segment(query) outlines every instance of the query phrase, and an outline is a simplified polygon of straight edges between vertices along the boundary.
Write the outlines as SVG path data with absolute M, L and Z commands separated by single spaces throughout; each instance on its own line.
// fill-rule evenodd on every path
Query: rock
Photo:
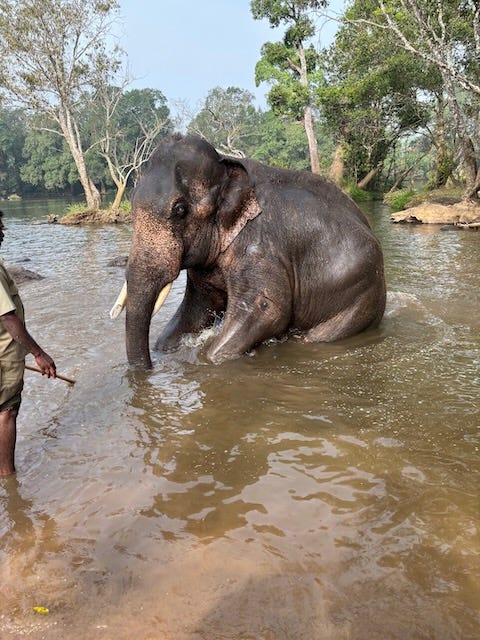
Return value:
M 50 224 L 54 224 L 58 222 L 58 215 L 54 214 L 49 214 L 46 220 L 44 221 L 34 221 L 33 224 L 36 225 Z
M 44 277 L 35 272 L 18 265 L 7 266 L 8 271 L 16 283 L 19 284 L 30 281 L 35 280 L 40 280 L 44 278 Z
M 452 205 L 448 205 L 431 202 L 426 202 L 414 207 L 409 208 L 403 211 L 391 214 L 391 220 L 395 223 L 417 223 L 430 224 L 453 225 L 471 225 L 480 222 L 480 205 L 473 202 L 466 202 L 462 201 Z
M 476 229 L 476 230 L 480 229 L 480 222 L 477 221 L 469 223 L 465 223 L 461 222 L 456 225 L 459 228 L 464 229 L 468 228 L 469 229 Z
M 107 266 L 112 267 L 125 267 L 127 263 L 128 259 L 127 255 L 123 256 L 119 256 L 115 258 L 114 258 L 107 263 Z

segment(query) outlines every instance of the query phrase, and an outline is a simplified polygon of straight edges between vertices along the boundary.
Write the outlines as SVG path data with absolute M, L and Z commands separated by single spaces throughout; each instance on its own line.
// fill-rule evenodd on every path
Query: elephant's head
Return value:
M 248 221 L 258 215 L 260 211 L 249 176 L 241 162 L 221 157 L 210 144 L 198 138 L 175 136 L 164 140 L 157 148 L 132 197 L 133 227 L 133 238 L 127 267 L 126 336 L 127 356 L 130 364 L 150 368 L 149 331 L 152 312 L 159 293 L 177 278 L 181 269 L 213 265 L 220 253 L 225 251 Z

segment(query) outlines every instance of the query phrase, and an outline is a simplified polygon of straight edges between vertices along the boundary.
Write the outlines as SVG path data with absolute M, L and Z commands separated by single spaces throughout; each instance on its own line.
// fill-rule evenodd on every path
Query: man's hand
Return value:
M 56 379 L 56 366 L 52 358 L 45 352 L 41 351 L 38 355 L 34 355 L 37 365 L 41 371 L 43 375 L 47 375 L 48 378 L 52 377 Z

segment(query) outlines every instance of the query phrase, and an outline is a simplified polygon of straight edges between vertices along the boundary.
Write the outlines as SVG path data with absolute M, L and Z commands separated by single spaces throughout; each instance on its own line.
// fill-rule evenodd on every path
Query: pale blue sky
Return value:
M 252 18 L 250 10 L 250 0 L 120 0 L 121 13 L 120 44 L 127 53 L 131 75 L 136 79 L 132 86 L 160 89 L 171 104 L 177 100 L 186 100 L 192 110 L 196 110 L 212 88 L 233 86 L 249 90 L 256 96 L 259 106 L 265 107 L 264 97 L 269 86 L 255 87 L 254 74 L 255 65 L 259 58 L 261 46 L 267 41 L 280 40 L 284 30 L 273 31 L 267 21 L 257 21 Z M 320 40 L 322 45 L 329 43 L 335 29 L 334 22 L 322 26 Z M 330 5 L 340 11 L 345 4 L 343 0 L 334 0 Z

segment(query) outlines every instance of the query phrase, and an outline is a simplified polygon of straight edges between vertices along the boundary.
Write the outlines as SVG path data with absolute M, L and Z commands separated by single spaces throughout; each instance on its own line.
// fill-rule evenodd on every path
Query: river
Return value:
M 443 232 L 438 227 L 392 225 L 382 206 L 367 212 L 384 250 L 389 295 L 385 317 L 379 329 L 336 344 L 303 345 L 291 342 L 264 345 L 252 355 L 214 367 L 202 358 L 202 341 L 190 341 L 177 355 L 157 357 L 149 374 L 128 371 L 124 345 L 124 318 L 112 322 L 107 314 L 123 282 L 123 269 L 107 265 L 111 259 L 128 253 L 132 230 L 127 226 L 73 227 L 31 224 L 58 210 L 61 202 L 2 202 L 7 230 L 1 253 L 7 264 L 22 264 L 45 278 L 20 285 L 30 331 L 54 358 L 59 372 L 76 379 L 74 387 L 26 371 L 24 398 L 18 423 L 17 477 L 0 480 L 0 635 L 2 639 L 133 640 L 472 640 L 479 637 L 480 619 L 480 366 L 480 233 L 473 231 Z M 180 281 L 152 326 L 153 341 L 182 298 Z

